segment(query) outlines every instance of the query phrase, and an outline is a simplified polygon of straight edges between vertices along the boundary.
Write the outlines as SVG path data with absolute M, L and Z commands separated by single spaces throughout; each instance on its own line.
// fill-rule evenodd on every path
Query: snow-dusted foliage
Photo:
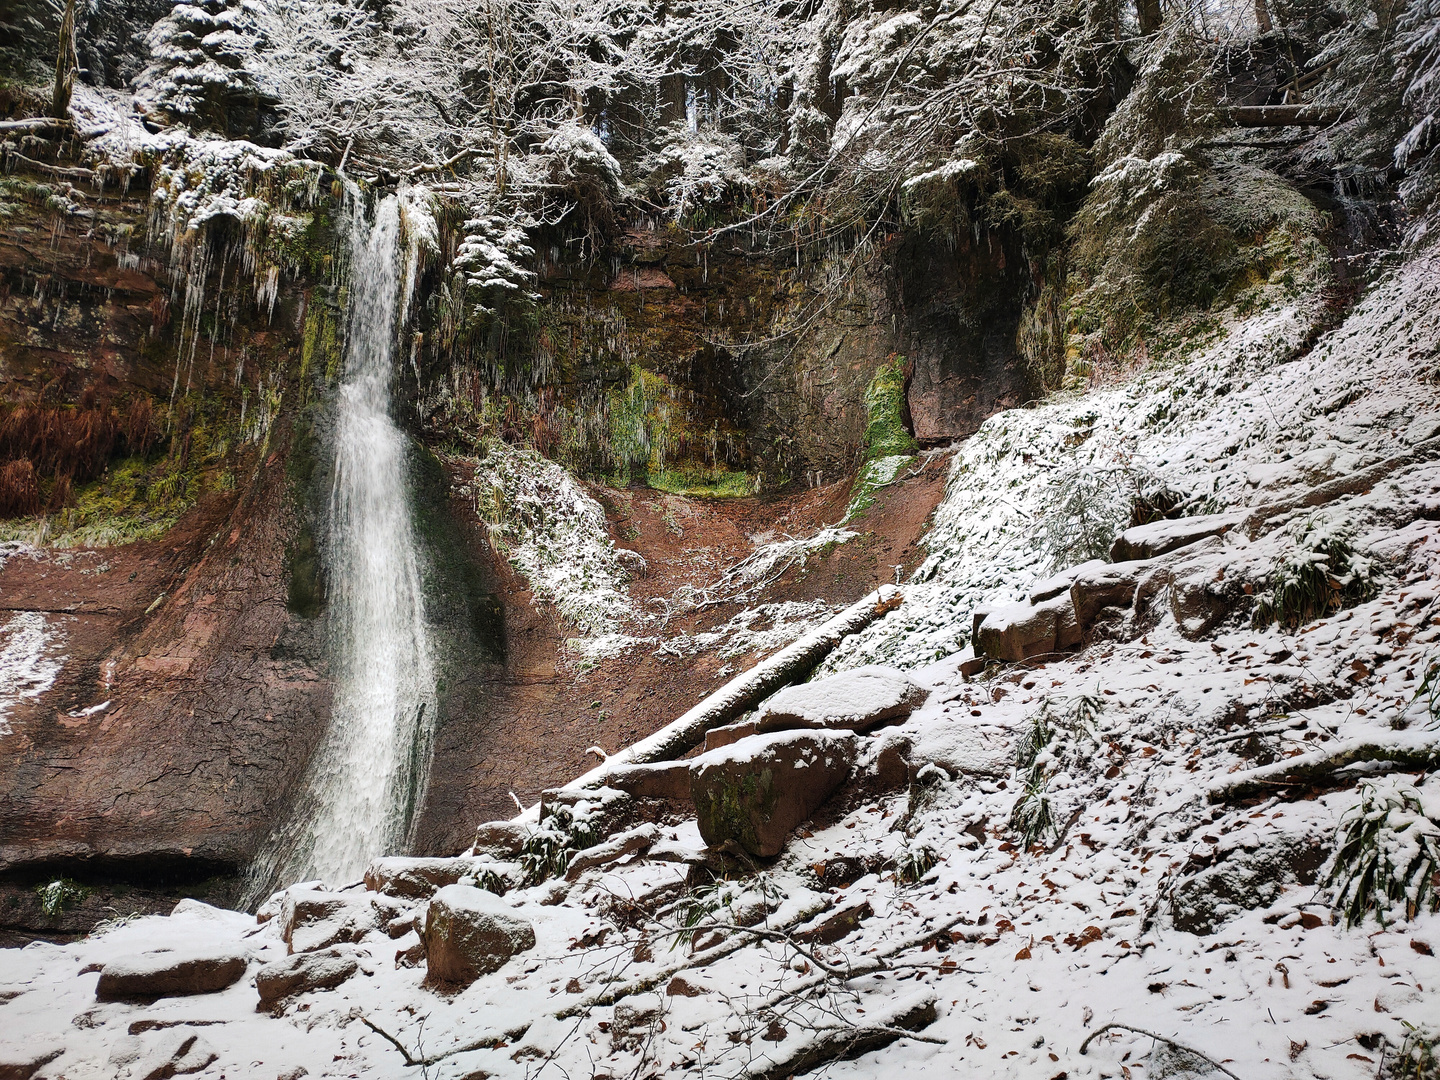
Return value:
M 610 539 L 603 509 L 566 470 L 531 450 L 511 447 L 497 440 L 487 444 L 485 455 L 477 461 L 469 490 L 478 514 L 488 525 L 492 543 L 522 575 L 539 601 L 553 604 L 561 619 L 584 634 L 600 634 L 611 630 L 633 611 L 626 589 L 628 575 L 623 558 Z

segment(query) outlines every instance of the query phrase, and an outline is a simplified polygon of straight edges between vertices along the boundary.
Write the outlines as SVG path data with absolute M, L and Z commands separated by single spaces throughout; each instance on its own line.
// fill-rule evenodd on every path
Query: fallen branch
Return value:
M 1350 118 L 1350 111 L 1342 107 L 1311 104 L 1293 104 L 1266 106 L 1232 106 L 1227 111 L 1231 124 L 1241 127 L 1320 126 L 1329 126 Z
M 68 167 L 52 165 L 32 159 L 10 148 L 7 155 L 10 159 L 19 161 L 28 167 L 39 170 L 62 179 L 94 180 L 96 175 L 93 170 L 81 167 Z
M 650 736 L 609 757 L 605 762 L 564 786 L 565 791 L 601 785 L 608 773 L 617 766 L 677 759 L 702 742 L 708 730 L 727 724 L 762 701 L 769 695 L 812 671 L 840 642 L 898 606 L 904 597 L 895 586 L 885 585 L 720 688 L 676 720 Z M 539 804 L 514 819 L 521 822 L 538 820 Z
M 64 130 L 72 128 L 71 120 L 51 117 L 35 117 L 16 120 L 0 121 L 0 133 L 11 132 L 27 132 L 53 129 Z
M 1304 754 L 1230 776 L 1211 787 L 1207 794 L 1211 803 L 1274 793 L 1277 788 L 1307 788 L 1326 780 L 1342 769 L 1362 762 L 1393 762 L 1396 769 L 1425 768 L 1440 760 L 1440 740 L 1434 732 L 1397 733 L 1381 738 L 1363 738 L 1346 740 L 1331 749 Z
M 945 1041 L 915 1034 L 934 1022 L 937 1016 L 937 1000 L 933 992 L 923 992 L 889 1006 L 876 1022 L 860 1026 L 843 1026 L 819 1031 L 811 1041 L 803 1043 L 782 1056 L 754 1061 L 740 1074 L 750 1080 L 782 1080 L 787 1077 L 810 1072 L 833 1061 L 882 1048 L 903 1037 L 943 1045 Z
M 414 1066 L 423 1062 L 413 1058 L 403 1044 L 396 1038 L 388 1033 L 362 1014 L 358 1017 L 366 1026 L 396 1047 L 401 1053 L 407 1066 Z
M 1078 1050 L 1081 1055 L 1086 1055 L 1090 1043 L 1103 1034 L 1113 1029 L 1120 1029 L 1151 1038 L 1193 1055 L 1204 1060 L 1234 1080 L 1241 1080 L 1238 1076 L 1222 1064 L 1205 1054 L 1165 1036 L 1143 1029 L 1119 1022 L 1110 1022 L 1098 1029 L 1085 1039 Z

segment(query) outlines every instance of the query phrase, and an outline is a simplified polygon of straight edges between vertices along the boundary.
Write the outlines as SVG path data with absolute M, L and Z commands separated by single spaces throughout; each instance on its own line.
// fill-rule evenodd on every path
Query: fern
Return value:
M 1326 882 L 1337 888 L 1334 904 L 1350 926 L 1359 925 L 1372 910 L 1382 925 L 1396 909 L 1404 919 L 1413 919 L 1421 909 L 1440 910 L 1440 827 L 1428 816 L 1419 791 L 1391 777 L 1364 785 L 1361 800 L 1342 817 L 1339 842 Z

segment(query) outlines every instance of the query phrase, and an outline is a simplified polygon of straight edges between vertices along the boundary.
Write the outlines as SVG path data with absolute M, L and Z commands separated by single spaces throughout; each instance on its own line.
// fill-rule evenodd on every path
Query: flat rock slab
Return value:
M 836 728 L 862 731 L 884 722 L 904 718 L 927 698 L 928 692 L 897 669 L 873 665 L 844 672 L 818 681 L 784 688 L 761 705 L 754 719 L 759 732 L 765 732 L 793 728 Z
M 46 1039 L 21 1042 L 7 1041 L 0 1044 L 0 1080 L 28 1080 L 42 1067 L 61 1055 L 65 1048 L 62 1042 Z
M 268 1004 L 295 994 L 333 988 L 351 978 L 359 968 L 358 960 L 347 951 L 333 947 L 323 951 L 296 954 L 262 966 L 257 973 L 256 984 L 261 1002 Z
M 379 894 L 342 893 L 308 889 L 292 889 L 287 891 L 280 916 L 282 935 L 291 953 L 301 953 L 329 947 L 335 944 L 355 942 L 382 923 L 401 914 L 404 906 Z
M 1223 535 L 1243 522 L 1248 511 L 1234 511 L 1225 513 L 1158 521 L 1126 529 L 1113 542 L 1110 551 L 1112 563 L 1152 558 L 1189 545 L 1211 536 Z
M 732 843 L 755 857 L 778 856 L 793 829 L 808 818 L 849 775 L 856 755 L 856 737 L 852 732 L 801 730 L 754 736 L 699 756 L 691 763 L 692 791 L 700 832 L 707 845 L 718 848 Z
M 494 894 L 471 886 L 456 884 L 439 889 L 429 903 L 423 934 L 429 977 L 444 983 L 468 984 L 481 975 L 498 970 L 515 954 L 534 948 L 536 939 L 532 924 L 516 913 L 510 904 Z
M 102 968 L 96 988 L 97 1001 L 146 999 L 217 992 L 236 982 L 244 973 L 248 965 L 248 955 L 231 950 L 167 949 L 147 952 L 111 961 Z

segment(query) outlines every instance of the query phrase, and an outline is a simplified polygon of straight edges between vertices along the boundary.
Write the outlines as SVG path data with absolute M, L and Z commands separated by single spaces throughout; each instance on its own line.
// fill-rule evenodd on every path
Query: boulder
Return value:
M 1077 575 L 1107 565 L 1103 560 L 1093 560 L 1066 569 L 1050 577 L 1039 581 L 1032 585 L 1028 599 L 1033 606 L 1068 592 Z
M 220 991 L 237 981 L 244 973 L 248 964 L 248 955 L 235 949 L 192 947 L 155 950 L 111 961 L 102 967 L 96 989 L 96 998 L 101 1001 L 154 999 L 159 997 L 199 994 Z
M 500 859 L 512 859 L 520 853 L 532 830 L 529 826 L 518 822 L 505 820 L 486 823 L 477 828 L 473 850 L 476 855 L 487 854 Z
M 621 765 L 610 771 L 605 778 L 606 785 L 637 797 L 661 799 L 672 801 L 688 801 L 690 794 L 689 766 L 687 762 L 661 762 L 650 764 Z
M 566 881 L 574 881 L 586 870 L 614 862 L 633 854 L 648 850 L 658 838 L 659 830 L 653 823 L 647 823 L 611 837 L 601 843 L 578 852 L 570 859 L 565 875 Z
M 734 743 L 741 739 L 757 733 L 758 725 L 754 719 L 747 719 L 739 722 L 710 729 L 706 732 L 704 746 L 706 752 Z
M 1145 562 L 1125 562 L 1109 564 L 1089 564 L 1092 568 L 1078 573 L 1071 585 L 1070 594 L 1074 612 L 1081 632 L 1088 630 L 1101 610 L 1108 607 L 1127 608 L 1132 606 L 1140 579 L 1150 568 Z
M 292 889 L 287 891 L 280 916 L 283 938 L 292 954 L 320 949 L 339 943 L 357 941 L 378 924 L 377 911 L 369 896 L 362 894 L 329 892 L 316 889 Z
M 0 1042 L 0 1080 L 28 1080 L 42 1067 L 61 1055 L 65 1049 L 64 1044 L 58 1040 L 26 1038 L 23 1042 Z
M 1071 647 L 1080 643 L 1081 635 L 1070 596 L 1063 592 L 1035 604 L 1022 602 L 993 608 L 981 623 L 974 639 L 975 651 L 987 657 L 1013 662 Z
M 500 897 L 477 888 L 456 884 L 439 889 L 430 901 L 422 937 L 425 947 L 429 977 L 440 982 L 468 984 L 481 975 L 498 970 L 514 955 L 535 947 L 536 939 L 533 926 Z
M 218 1057 L 212 1046 L 199 1035 L 177 1027 L 152 1034 L 122 1036 L 111 1048 L 108 1062 L 113 1076 L 120 1080 L 165 1080 L 175 1076 L 199 1073 Z
M 710 847 L 734 844 L 755 857 L 778 856 L 792 830 L 811 815 L 849 775 L 856 755 L 856 737 L 850 732 L 800 730 L 755 736 L 700 756 L 691 763 L 691 787 L 701 836 Z
M 262 1003 L 269 1004 L 294 994 L 336 987 L 354 975 L 359 968 L 358 960 L 349 952 L 336 946 L 322 951 L 295 954 L 262 966 L 257 973 L 256 986 Z
M 861 922 L 872 917 L 874 913 L 870 901 L 862 899 L 843 904 L 820 915 L 791 932 L 794 939 L 804 944 L 833 944 L 857 930 Z
M 840 728 L 863 731 L 883 722 L 905 718 L 926 699 L 929 693 L 903 673 L 893 668 L 871 665 L 843 672 L 814 682 L 788 687 L 773 695 L 760 706 L 754 719 L 760 733 L 793 728 Z
M 1213 934 L 1224 922 L 1245 912 L 1265 908 L 1275 903 L 1288 886 L 1313 886 L 1326 853 L 1321 839 L 1304 831 L 1264 836 L 1248 830 L 1224 837 L 1210 854 L 1193 858 L 1187 869 L 1194 871 L 1181 878 L 1170 897 L 1172 919 L 1175 929 L 1202 936 Z
M 1112 543 L 1109 557 L 1115 563 L 1152 558 L 1182 548 L 1211 536 L 1223 535 L 1243 522 L 1246 512 L 1242 511 L 1158 521 L 1124 530 Z
M 439 858 L 417 858 L 393 856 L 374 859 L 366 869 L 364 879 L 367 889 L 388 896 L 416 900 L 428 899 L 438 888 L 457 883 L 465 876 L 478 877 L 488 869 L 495 870 L 495 862 L 469 857 Z

